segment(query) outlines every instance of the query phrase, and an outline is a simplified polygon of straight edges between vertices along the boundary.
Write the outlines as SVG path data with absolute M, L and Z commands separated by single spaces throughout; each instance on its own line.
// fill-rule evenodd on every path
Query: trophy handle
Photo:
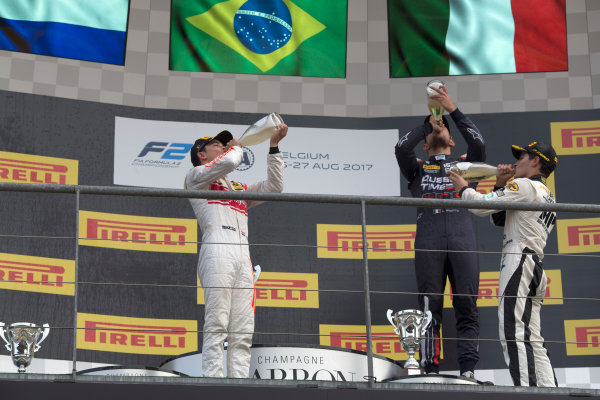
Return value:
M 7 350 L 11 351 L 11 346 L 8 340 L 6 339 L 5 334 L 6 333 L 5 328 L 4 330 L 5 324 L 2 322 L 0 322 L 0 336 L 6 343 L 6 345 L 5 346 Z
M 40 340 L 36 343 L 34 351 L 37 352 L 40 348 L 41 343 L 46 339 L 50 332 L 50 328 L 48 323 L 47 323 L 43 325 L 44 331 L 42 332 L 42 336 Z
M 394 323 L 393 318 L 393 310 L 389 309 L 388 309 L 386 314 L 387 318 L 390 323 L 394 328 L 394 331 L 398 336 L 400 333 L 398 329 Z
M 254 268 L 255 275 L 254 278 L 254 285 L 257 282 L 261 273 L 261 269 L 260 265 L 256 265 Z

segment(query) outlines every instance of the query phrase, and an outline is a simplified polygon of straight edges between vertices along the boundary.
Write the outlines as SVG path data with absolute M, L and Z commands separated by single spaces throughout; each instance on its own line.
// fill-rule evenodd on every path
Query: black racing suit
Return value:
M 477 340 L 459 340 L 463 339 L 479 339 L 479 318 L 475 296 L 458 296 L 462 294 L 478 295 L 479 281 L 479 265 L 476 250 L 476 240 L 471 215 L 467 209 L 437 209 L 418 207 L 417 212 L 417 226 L 415 242 L 415 264 L 416 276 L 419 293 L 444 293 L 446 279 L 449 279 L 454 296 L 452 302 L 455 312 L 457 336 L 457 352 L 461 372 L 472 371 L 479 359 Z M 427 116 L 424 124 L 413 129 L 401 138 L 395 148 L 396 157 L 402 173 L 409 183 L 409 188 L 413 197 L 422 198 L 459 199 L 448 176 L 449 163 L 458 160 L 448 155 L 441 154 L 432 156 L 426 161 L 417 160 L 414 149 L 433 130 Z M 440 326 L 442 321 L 443 295 L 425 295 L 419 294 L 419 306 L 423 309 L 428 308 L 432 313 L 433 319 L 428 330 L 426 339 L 422 341 L 420 352 L 421 365 L 427 373 L 439 371 L 440 344 Z M 473 122 L 456 108 L 450 115 L 469 147 L 464 161 L 485 161 L 485 146 L 482 136 Z

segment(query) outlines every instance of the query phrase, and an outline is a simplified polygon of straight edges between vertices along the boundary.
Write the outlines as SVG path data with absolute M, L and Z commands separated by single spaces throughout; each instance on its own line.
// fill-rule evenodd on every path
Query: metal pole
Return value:
M 79 256 L 79 219 L 80 197 L 80 192 L 78 188 L 75 193 L 76 197 L 75 224 L 75 269 L 74 292 L 74 299 L 73 322 L 74 329 L 73 330 L 73 352 L 72 375 L 73 379 L 75 379 L 77 370 L 76 368 L 77 334 L 77 323 L 78 301 L 78 278 Z
M 303 194 L 295 193 L 273 193 L 238 191 L 239 192 L 200 190 L 166 189 L 133 187 L 68 185 L 0 182 L 0 191 L 36 192 L 53 193 L 74 193 L 78 191 L 82 194 L 182 198 L 198 198 L 291 202 L 327 203 L 342 204 L 359 204 L 364 201 L 371 205 L 383 205 L 413 207 L 482 209 L 499 210 L 546 211 L 588 213 L 600 214 L 600 204 L 541 203 L 537 202 L 492 202 L 480 200 L 430 199 L 407 197 L 377 196 Z
M 365 313 L 367 337 L 367 351 L 368 373 L 368 382 L 370 387 L 372 387 L 374 380 L 373 363 L 372 340 L 371 314 L 370 305 L 370 286 L 369 281 L 368 258 L 367 252 L 368 248 L 366 232 L 366 212 L 365 201 L 361 200 L 362 235 L 364 268 L 365 307 Z

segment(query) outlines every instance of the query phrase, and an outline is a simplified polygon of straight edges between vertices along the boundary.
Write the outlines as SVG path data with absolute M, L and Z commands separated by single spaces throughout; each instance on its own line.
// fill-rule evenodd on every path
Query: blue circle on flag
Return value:
M 282 47 L 289 42 L 292 34 L 292 20 L 290 12 L 285 3 L 281 0 L 248 0 L 235 12 L 233 27 L 238 38 L 244 46 L 253 52 L 259 54 L 268 54 L 273 52 Z

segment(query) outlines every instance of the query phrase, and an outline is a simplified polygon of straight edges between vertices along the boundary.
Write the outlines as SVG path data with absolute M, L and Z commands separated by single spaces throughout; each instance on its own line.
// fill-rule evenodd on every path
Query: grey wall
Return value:
M 363 117 L 383 117 L 421 115 L 425 109 L 423 85 L 431 78 L 390 79 L 388 69 L 387 0 L 348 0 L 347 77 L 343 79 L 224 74 L 168 71 L 170 15 L 170 0 L 131 0 L 125 67 L 0 51 L 0 89 L 12 91 L 148 108 L 259 113 L 277 112 L 288 115 Z M 444 78 L 452 95 L 464 112 L 483 113 L 588 109 L 600 107 L 600 3 L 596 0 L 567 0 L 568 72 L 487 75 Z
M 326 290 L 363 290 L 363 265 L 361 260 L 323 259 L 316 256 L 316 224 L 360 224 L 360 208 L 356 206 L 279 203 L 267 203 L 250 211 L 251 244 L 251 255 L 255 264 L 261 264 L 266 271 L 317 273 L 321 291 L 318 309 L 257 307 L 255 344 L 288 343 L 319 344 L 319 324 L 365 325 L 363 293 L 340 293 Z M 113 185 L 114 116 L 152 119 L 250 124 L 257 115 L 145 109 L 0 91 L 0 147 L 3 151 L 59 157 L 79 160 L 79 185 Z M 197 254 L 159 253 L 80 246 L 79 251 L 80 285 L 78 312 L 146 318 L 198 320 L 199 330 L 203 322 L 203 306 L 196 305 L 196 288 L 156 287 L 151 285 L 195 285 Z M 74 260 L 75 206 L 73 195 L 0 193 L 0 252 Z M 24 321 L 47 322 L 56 327 L 38 355 L 42 358 L 72 359 L 73 297 L 0 289 L 0 320 L 7 322 Z M 512 160 L 509 143 L 524 144 L 535 138 L 550 142 L 550 122 L 598 119 L 598 110 L 481 114 L 471 116 L 487 140 L 488 162 L 494 164 Z M 555 368 L 597 366 L 600 356 L 566 356 L 563 320 L 599 318 L 597 308 L 592 301 L 565 300 L 563 305 L 544 305 L 542 324 L 549 348 Z M 83 195 L 79 209 L 120 214 L 175 218 L 195 218 L 191 208 L 185 199 L 137 198 Z M 558 256 L 556 230 L 549 238 L 544 262 L 547 269 L 562 269 L 563 297 L 598 297 L 597 283 L 600 275 L 595 258 Z M 579 182 L 597 182 L 596 169 L 580 165 L 597 165 L 600 155 L 561 156 L 555 178 L 558 199 L 563 202 L 600 203 L 600 188 L 596 185 L 579 186 Z M 353 118 L 290 116 L 287 120 L 291 127 L 358 128 L 397 128 L 402 134 L 421 122 L 423 117 Z M 372 290 L 387 292 L 416 292 L 413 259 L 369 261 Z M 496 307 L 481 307 L 480 311 L 481 325 L 481 369 L 505 368 L 497 338 Z M 485 218 L 475 218 L 479 250 L 492 253 L 480 255 L 481 271 L 498 271 L 502 230 L 492 227 Z M 122 364 L 157 366 L 168 357 L 78 350 L 78 360 Z M 417 307 L 415 295 L 381 293 L 372 295 L 373 325 L 387 325 L 385 313 L 388 308 L 400 309 Z M 414 208 L 367 207 L 367 224 L 415 224 Z M 446 341 L 442 370 L 456 369 L 455 345 Z M 444 337 L 455 337 L 453 312 L 446 308 L 444 319 Z M 455 154 L 465 153 L 464 142 L 459 139 Z M 562 213 L 558 219 L 590 216 Z M 263 246 L 265 244 L 293 244 L 307 247 Z M 55 236 L 63 239 L 45 239 L 38 236 Z M 292 335 L 273 335 L 272 332 L 288 332 Z M 146 286 L 127 286 L 118 284 L 150 284 Z M 391 148 L 383 151 L 393 157 Z M 407 193 L 404 180 L 401 189 Z

